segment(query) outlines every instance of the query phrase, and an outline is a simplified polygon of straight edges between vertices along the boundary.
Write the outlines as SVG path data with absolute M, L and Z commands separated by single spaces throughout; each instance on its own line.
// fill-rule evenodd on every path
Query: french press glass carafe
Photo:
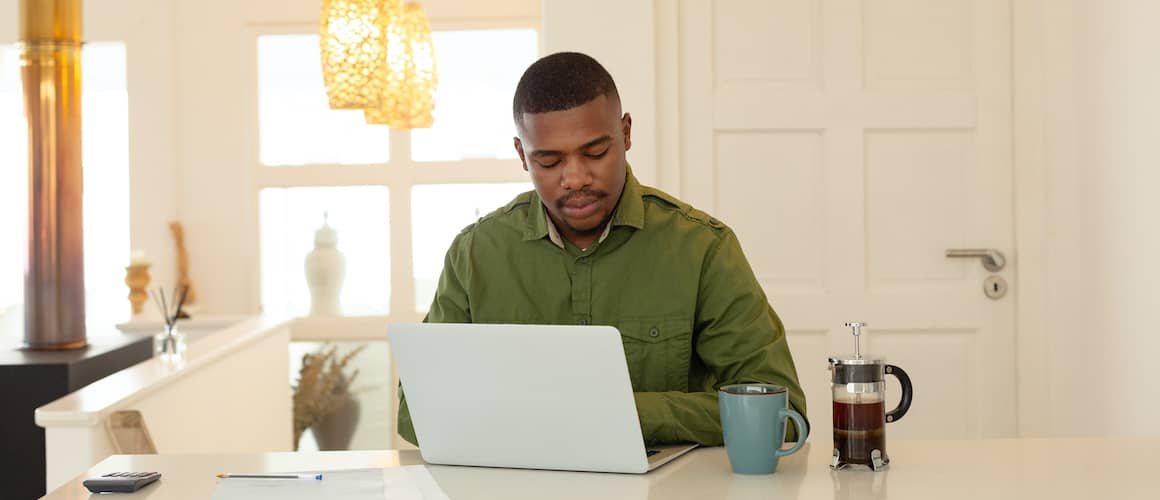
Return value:
M 863 357 L 860 351 L 860 339 L 861 329 L 866 323 L 852 322 L 845 325 L 852 328 L 855 342 L 855 350 L 852 356 L 837 356 L 829 358 L 833 404 L 833 431 L 834 449 L 831 469 L 867 468 L 877 471 L 885 469 L 890 461 L 885 449 L 885 424 L 902 418 L 909 409 L 912 399 L 912 386 L 908 375 L 900 368 L 873 357 Z M 901 384 L 902 392 L 899 406 L 889 412 L 885 411 L 885 374 L 894 375 Z

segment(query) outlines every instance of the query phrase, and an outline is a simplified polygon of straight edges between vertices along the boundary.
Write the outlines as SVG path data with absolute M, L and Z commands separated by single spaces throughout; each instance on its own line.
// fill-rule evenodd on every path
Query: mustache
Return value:
M 558 208 L 562 209 L 566 205 L 574 200 L 583 198 L 600 200 L 607 197 L 608 193 L 604 191 L 599 191 L 585 188 L 578 191 L 574 191 L 558 199 L 555 204 Z

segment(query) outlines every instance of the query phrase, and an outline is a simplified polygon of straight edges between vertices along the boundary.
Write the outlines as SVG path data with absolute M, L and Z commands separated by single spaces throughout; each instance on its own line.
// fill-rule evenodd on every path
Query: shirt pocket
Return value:
M 692 351 L 692 326 L 690 318 L 654 317 L 626 318 L 618 323 L 633 388 L 636 392 L 688 391 L 689 370 Z

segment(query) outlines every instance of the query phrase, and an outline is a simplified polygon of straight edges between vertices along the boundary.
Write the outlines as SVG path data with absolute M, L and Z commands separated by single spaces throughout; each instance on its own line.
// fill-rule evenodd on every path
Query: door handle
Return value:
M 1000 251 L 993 249 L 948 249 L 946 252 L 946 257 L 951 258 L 980 258 L 983 266 L 987 270 L 991 272 L 998 272 L 1002 270 L 1006 263 L 1006 258 Z

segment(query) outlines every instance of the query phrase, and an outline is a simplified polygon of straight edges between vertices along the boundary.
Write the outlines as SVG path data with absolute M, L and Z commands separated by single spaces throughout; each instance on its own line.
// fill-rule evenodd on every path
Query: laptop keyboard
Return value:
M 646 456 L 650 457 L 654 455 L 658 454 L 662 451 L 660 450 L 646 450 Z

